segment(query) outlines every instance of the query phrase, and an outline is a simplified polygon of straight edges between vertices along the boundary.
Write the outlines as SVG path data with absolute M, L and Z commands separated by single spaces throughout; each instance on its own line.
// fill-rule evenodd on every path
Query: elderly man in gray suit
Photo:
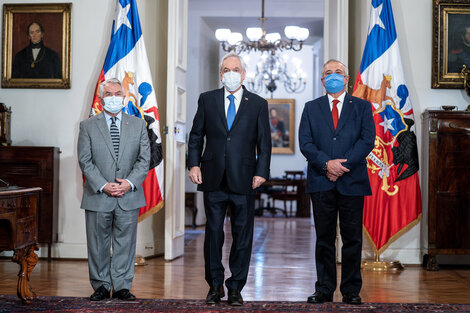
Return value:
M 78 140 L 78 160 L 85 179 L 81 208 L 85 210 L 90 283 L 95 291 L 90 297 L 90 301 L 99 301 L 110 297 L 110 290 L 113 289 L 112 297 L 124 300 L 135 300 L 135 296 L 129 291 L 134 277 L 134 263 L 136 244 L 137 221 L 139 208 L 145 206 L 145 200 L 142 184 L 149 170 L 150 154 L 148 134 L 144 120 L 122 113 L 124 91 L 118 79 L 108 79 L 99 86 L 99 96 L 103 112 L 80 123 L 80 130 Z M 113 252 L 112 259 L 110 255 L 111 241 Z

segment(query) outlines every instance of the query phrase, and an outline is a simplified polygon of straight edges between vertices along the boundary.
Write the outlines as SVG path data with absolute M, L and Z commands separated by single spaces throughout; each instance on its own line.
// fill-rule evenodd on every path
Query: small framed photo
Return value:
M 267 99 L 269 115 L 269 122 L 271 134 L 272 150 L 272 154 L 294 154 L 295 130 L 295 99 Z
M 433 36 L 432 59 L 432 88 L 447 88 L 464 89 L 464 75 L 461 73 L 465 65 L 468 70 L 470 67 L 470 0 L 433 0 Z
M 46 88 L 67 89 L 71 87 L 70 77 L 71 57 L 71 3 L 55 3 L 51 4 L 3 4 L 2 75 L 1 88 Z

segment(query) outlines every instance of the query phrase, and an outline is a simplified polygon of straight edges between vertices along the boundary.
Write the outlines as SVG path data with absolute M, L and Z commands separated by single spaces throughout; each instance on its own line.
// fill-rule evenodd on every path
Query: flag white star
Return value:
M 394 120 L 394 118 L 388 119 L 387 116 L 385 116 L 383 117 L 384 121 L 381 123 L 378 124 L 384 128 L 384 134 L 386 133 L 388 129 L 393 130 L 395 130 L 392 124 Z
M 124 7 L 122 7 L 119 2 L 116 6 L 116 11 L 117 11 L 115 15 L 116 16 L 115 21 L 115 28 L 114 32 L 116 33 L 121 26 L 122 25 L 124 25 L 131 29 L 132 29 L 132 27 L 129 20 L 127 16 L 130 9 L 130 3 Z
M 382 28 L 385 29 L 385 27 L 380 17 L 381 11 L 382 13 L 383 3 L 381 4 L 375 8 L 372 5 L 371 10 L 371 12 L 369 26 L 369 31 L 368 33 L 369 35 L 371 31 L 375 25 L 377 25 Z

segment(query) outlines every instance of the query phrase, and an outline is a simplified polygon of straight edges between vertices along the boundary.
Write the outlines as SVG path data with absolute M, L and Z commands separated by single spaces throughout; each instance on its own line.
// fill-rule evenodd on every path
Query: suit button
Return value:
M 228 136 L 227 141 L 231 141 L 231 138 L 229 137 Z
M 120 168 L 116 168 L 117 171 L 120 171 Z
M 335 137 L 333 137 L 333 139 L 335 142 L 337 138 Z

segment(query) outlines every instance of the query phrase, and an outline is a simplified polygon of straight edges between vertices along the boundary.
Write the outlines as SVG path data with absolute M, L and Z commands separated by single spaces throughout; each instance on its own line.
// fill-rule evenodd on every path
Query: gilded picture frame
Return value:
M 42 4 L 3 4 L 2 65 L 2 79 L 1 84 L 2 88 L 38 88 L 67 89 L 71 88 L 70 72 L 71 64 L 71 17 L 72 3 L 56 3 Z M 37 49 L 33 58 L 33 49 L 38 47 L 38 43 L 33 43 L 34 39 L 31 35 L 35 29 L 41 30 L 42 34 L 40 45 L 40 49 Z
M 267 99 L 268 104 L 269 120 L 271 134 L 272 150 L 272 154 L 294 154 L 295 140 L 295 99 Z
M 470 0 L 433 0 L 433 33 L 432 56 L 432 88 L 443 88 L 464 89 L 464 76 L 462 72 L 463 65 L 466 64 L 467 68 L 470 68 Z

